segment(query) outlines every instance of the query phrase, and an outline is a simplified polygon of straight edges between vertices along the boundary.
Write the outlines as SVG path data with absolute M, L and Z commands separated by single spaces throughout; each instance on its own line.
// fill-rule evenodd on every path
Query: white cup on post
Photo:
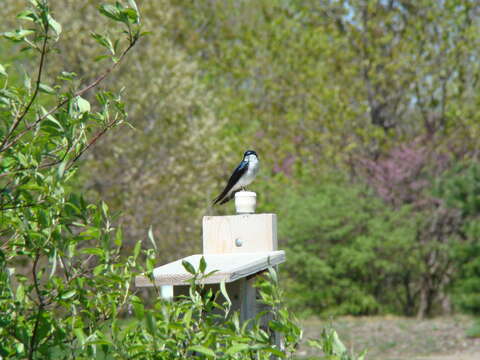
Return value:
M 235 206 L 237 214 L 248 214 L 255 213 L 256 203 L 256 194 L 255 192 L 247 191 L 240 191 L 236 193 L 235 194 Z

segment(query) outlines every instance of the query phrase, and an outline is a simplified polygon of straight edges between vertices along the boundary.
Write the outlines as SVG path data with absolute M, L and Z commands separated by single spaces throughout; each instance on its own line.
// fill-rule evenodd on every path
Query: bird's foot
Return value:
M 246 187 L 241 187 L 242 191 L 247 191 Z

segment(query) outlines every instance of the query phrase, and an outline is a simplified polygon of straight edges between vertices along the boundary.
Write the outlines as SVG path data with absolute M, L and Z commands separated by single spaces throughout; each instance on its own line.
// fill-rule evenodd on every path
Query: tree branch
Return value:
M 0 153 L 6 149 L 5 145 L 14 132 L 21 122 L 25 117 L 33 104 L 39 92 L 42 75 L 46 58 L 48 37 L 49 25 L 46 21 L 44 39 L 41 52 L 40 60 L 36 82 L 35 90 L 30 100 L 24 110 L 15 120 L 11 128 L 3 140 L 0 146 Z

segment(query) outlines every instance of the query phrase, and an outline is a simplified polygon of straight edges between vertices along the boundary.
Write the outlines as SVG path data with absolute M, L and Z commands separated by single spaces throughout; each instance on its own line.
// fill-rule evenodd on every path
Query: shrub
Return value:
M 415 252 L 415 235 L 417 220 L 406 206 L 398 211 L 393 211 L 363 187 L 339 181 L 310 186 L 306 191 L 292 193 L 285 201 L 285 208 L 281 211 L 289 214 L 281 218 L 279 231 L 281 239 L 287 246 L 288 292 L 292 293 L 292 305 L 299 309 L 305 309 L 318 314 L 373 314 L 381 312 L 412 312 L 415 305 L 411 288 L 412 282 L 420 272 L 418 252 Z
M 437 194 L 444 199 L 448 207 L 457 211 L 461 214 L 462 222 L 462 227 L 460 233 L 462 241 L 458 242 L 453 249 L 454 258 L 457 270 L 453 275 L 452 291 L 454 303 L 463 311 L 475 314 L 480 314 L 480 201 L 480 165 L 477 163 L 460 163 L 448 172 L 443 178 L 439 180 L 435 189 Z

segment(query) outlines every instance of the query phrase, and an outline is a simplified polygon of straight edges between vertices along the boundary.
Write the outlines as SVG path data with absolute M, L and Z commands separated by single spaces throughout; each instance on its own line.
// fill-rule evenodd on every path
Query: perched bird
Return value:
M 245 190 L 245 187 L 251 183 L 254 179 L 259 169 L 259 162 L 258 157 L 256 151 L 249 150 L 244 153 L 243 159 L 234 171 L 229 180 L 225 188 L 219 196 L 215 198 L 213 204 L 223 204 L 227 202 L 233 198 L 236 192 L 238 192 L 240 189 Z

